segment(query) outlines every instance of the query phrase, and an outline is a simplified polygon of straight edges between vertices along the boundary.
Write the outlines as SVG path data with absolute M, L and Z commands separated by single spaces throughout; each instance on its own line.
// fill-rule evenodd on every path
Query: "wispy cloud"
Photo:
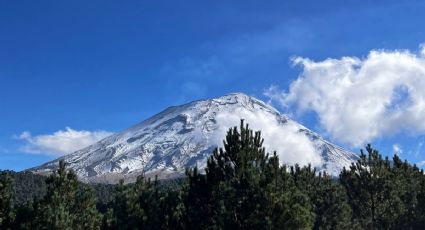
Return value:
M 264 92 L 270 98 L 288 108 L 293 108 L 300 113 L 307 111 L 314 111 L 318 116 L 320 124 L 333 139 L 356 146 L 360 146 L 377 138 L 402 132 L 410 132 L 414 134 L 425 134 L 425 90 L 425 49 L 422 45 L 420 50 L 416 52 L 405 50 L 372 50 L 366 58 L 350 57 L 343 57 L 339 59 L 328 59 L 321 61 L 314 61 L 307 58 L 298 57 L 293 59 L 293 63 L 302 67 L 303 71 L 296 80 L 291 83 L 289 90 L 285 91 L 272 86 Z
M 112 134 L 111 132 L 103 131 L 104 130 L 96 131 L 91 131 L 81 130 L 79 131 L 66 127 L 65 130 L 60 130 L 55 132 L 51 134 L 47 134 L 32 136 L 30 132 L 26 131 L 22 132 L 19 136 L 15 136 L 16 139 L 22 140 L 26 142 L 26 144 L 20 148 L 20 150 L 27 153 L 52 155 L 57 157 L 68 154 L 88 146 Z

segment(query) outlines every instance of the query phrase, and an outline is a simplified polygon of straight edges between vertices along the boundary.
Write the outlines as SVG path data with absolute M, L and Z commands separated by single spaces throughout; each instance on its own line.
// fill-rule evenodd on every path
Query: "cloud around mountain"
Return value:
M 75 130 L 69 127 L 66 127 L 65 130 L 61 130 L 57 131 L 52 134 L 47 134 L 32 136 L 30 132 L 26 131 L 22 132 L 19 136 L 16 136 L 16 139 L 22 140 L 26 141 L 26 144 L 20 148 L 20 150 L 27 153 L 40 154 L 50 155 L 56 157 L 62 156 L 88 146 L 112 134 L 111 132 L 101 130 L 97 131 Z
M 355 146 L 360 146 L 377 138 L 404 132 L 415 134 L 425 134 L 425 47 L 421 46 L 420 50 L 416 52 L 405 50 L 372 50 L 366 58 L 350 57 L 343 57 L 339 59 L 328 59 L 321 61 L 316 61 L 306 58 L 298 57 L 293 59 L 294 64 L 302 67 L 302 72 L 295 81 L 290 84 L 289 90 L 285 91 L 281 90 L 276 86 L 271 86 L 265 93 L 272 101 L 276 101 L 289 110 L 293 109 L 299 114 L 309 111 L 315 112 L 322 128 L 335 140 Z
M 273 154 L 275 150 L 279 157 L 281 163 L 292 165 L 296 164 L 305 165 L 319 166 L 323 164 L 323 161 L 314 144 L 304 133 L 300 132 L 300 126 L 289 120 L 287 124 L 281 126 L 278 122 L 275 115 L 261 110 L 253 111 L 240 109 L 230 112 L 223 112 L 217 115 L 216 120 L 220 127 L 213 133 L 212 140 L 216 145 L 221 147 L 223 139 L 226 135 L 226 132 L 236 124 L 240 123 L 240 119 L 244 119 L 251 129 L 255 131 L 261 131 L 262 138 L 264 138 L 264 146 L 269 154 Z

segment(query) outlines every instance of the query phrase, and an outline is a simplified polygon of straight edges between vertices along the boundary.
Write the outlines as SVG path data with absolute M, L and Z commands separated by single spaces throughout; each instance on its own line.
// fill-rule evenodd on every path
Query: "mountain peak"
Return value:
M 239 124 L 240 119 L 244 119 L 257 130 L 261 130 L 265 137 L 265 144 L 268 151 L 278 150 L 279 156 L 282 162 L 290 164 L 299 163 L 303 164 L 312 163 L 321 170 L 325 170 L 332 174 L 351 164 L 352 160 L 356 159 L 355 155 L 325 141 L 320 136 L 280 114 L 276 109 L 260 100 L 242 93 L 231 93 L 220 97 L 207 100 L 195 101 L 184 105 L 171 107 L 156 115 L 136 125 L 104 139 L 92 145 L 63 157 L 68 164 L 70 168 L 74 170 L 81 180 L 86 181 L 116 183 L 120 178 L 130 181 L 139 175 L 152 176 L 157 175 L 161 178 L 183 176 L 186 168 L 197 166 L 200 170 L 204 169 L 208 158 L 216 147 L 221 146 L 223 140 L 228 129 Z M 41 174 L 48 173 L 57 168 L 59 159 L 30 170 Z
M 247 95 L 247 94 L 236 92 L 238 93 L 230 93 L 220 97 L 212 99 L 212 100 L 225 102 L 229 103 L 233 103 L 246 104 L 253 99 L 258 100 L 254 98 Z
M 267 110 L 272 113 L 276 114 L 280 114 L 280 112 L 270 105 L 261 100 L 258 99 L 254 97 L 241 92 L 237 92 L 233 93 L 230 93 L 220 97 L 211 99 L 211 100 L 220 104 L 221 105 L 238 105 L 247 109 L 252 110 L 262 109 L 263 110 Z
M 249 98 L 253 98 L 248 95 L 244 93 L 240 92 L 232 92 L 220 97 L 221 98 L 225 97 L 240 98 L 248 99 Z

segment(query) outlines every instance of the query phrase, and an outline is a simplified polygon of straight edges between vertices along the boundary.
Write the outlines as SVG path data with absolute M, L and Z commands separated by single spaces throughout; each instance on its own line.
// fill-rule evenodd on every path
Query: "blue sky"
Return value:
M 290 86 L 299 78 L 312 79 L 306 63 L 294 65 L 294 57 L 304 57 L 318 64 L 328 59 L 340 60 L 344 57 L 354 57 L 369 63 L 371 50 L 380 50 L 380 55 L 395 55 L 399 52 L 412 56 L 419 69 L 423 65 L 421 44 L 425 42 L 425 32 L 423 28 L 425 4 L 421 1 L 315 1 L 187 1 L 181 2 L 171 1 L 32 1 L 1 1 L 0 9 L 0 169 L 22 170 L 54 159 L 57 155 L 46 153 L 52 149 L 35 149 L 34 145 L 43 141 L 43 135 L 77 135 L 81 138 L 95 138 L 124 129 L 170 106 L 202 98 L 209 98 L 238 91 L 269 101 L 284 113 L 291 113 L 295 119 L 337 143 L 358 153 L 361 144 L 346 143 L 341 133 L 327 117 L 320 104 L 303 110 L 301 100 L 308 98 L 299 91 L 290 91 Z M 392 130 L 370 127 L 374 135 L 358 137 L 360 142 L 371 142 L 386 155 L 392 155 L 395 145 L 402 149 L 401 156 L 417 164 L 425 159 L 421 144 L 425 141 L 424 129 L 409 130 L 421 119 L 412 118 L 411 108 L 416 102 L 404 102 L 407 96 L 400 92 L 398 83 L 394 83 L 400 96 L 394 108 L 400 112 L 385 124 L 397 123 Z M 391 66 L 391 60 L 382 62 L 378 72 Z M 407 91 L 414 95 L 415 85 L 407 84 Z M 274 95 L 267 94 L 271 86 L 275 86 Z M 378 121 L 374 118 L 361 120 L 370 123 Z M 406 71 L 401 66 L 398 70 L 402 77 Z M 337 62 L 337 67 L 345 63 Z M 412 83 L 418 80 L 409 78 Z

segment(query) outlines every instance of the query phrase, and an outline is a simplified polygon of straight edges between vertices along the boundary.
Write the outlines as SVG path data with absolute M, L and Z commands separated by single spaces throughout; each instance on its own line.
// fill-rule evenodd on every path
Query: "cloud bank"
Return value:
M 65 155 L 73 152 L 88 146 L 112 134 L 113 133 L 101 130 L 92 132 L 83 130 L 79 131 L 66 127 L 65 130 L 60 130 L 51 134 L 47 134 L 35 136 L 32 136 L 29 131 L 24 131 L 16 138 L 27 142 L 20 150 L 27 153 L 40 154 L 44 154 L 53 156 L 57 157 Z
M 221 147 L 223 138 L 226 134 L 229 128 L 239 124 L 241 118 L 255 131 L 261 130 L 261 134 L 264 139 L 264 146 L 271 155 L 275 150 L 279 157 L 281 163 L 292 165 L 296 163 L 303 165 L 322 166 L 322 159 L 320 155 L 316 150 L 314 144 L 309 140 L 307 136 L 299 132 L 300 127 L 296 124 L 290 121 L 284 125 L 279 124 L 275 116 L 271 114 L 261 111 L 256 111 L 236 110 L 232 112 L 224 112 L 217 115 L 216 120 L 220 126 L 212 136 L 211 141 Z
M 321 127 L 335 140 L 355 146 L 360 146 L 382 136 L 406 132 L 413 134 L 425 134 L 425 47 L 421 46 L 418 52 L 403 50 L 390 51 L 386 50 L 372 50 L 366 58 L 350 57 L 343 57 L 339 59 L 328 59 L 321 61 L 314 61 L 307 58 L 298 57 L 293 59 L 293 63 L 303 68 L 302 72 L 295 81 L 291 83 L 288 91 L 283 91 L 275 86 L 270 87 L 265 93 L 271 100 L 276 101 L 285 107 L 290 109 L 294 108 L 299 113 L 314 111 L 318 116 Z

